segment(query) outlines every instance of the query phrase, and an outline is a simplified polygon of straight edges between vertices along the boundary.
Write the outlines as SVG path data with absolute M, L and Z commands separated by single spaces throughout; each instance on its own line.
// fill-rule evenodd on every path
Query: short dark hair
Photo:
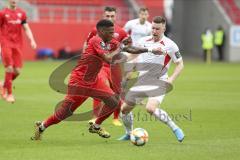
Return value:
M 160 16 L 155 16 L 153 19 L 154 24 L 155 23 L 157 23 L 160 24 L 158 23 L 166 24 L 166 19 L 164 17 Z
M 106 11 L 111 12 L 116 12 L 117 11 L 115 7 L 106 6 L 104 9 L 105 13 Z
M 148 8 L 146 7 L 142 7 L 139 9 L 139 13 L 142 12 L 148 11 Z
M 115 25 L 109 20 L 103 19 L 99 21 L 98 22 L 96 26 L 97 30 L 102 29 L 100 28 L 105 28 L 112 27 Z

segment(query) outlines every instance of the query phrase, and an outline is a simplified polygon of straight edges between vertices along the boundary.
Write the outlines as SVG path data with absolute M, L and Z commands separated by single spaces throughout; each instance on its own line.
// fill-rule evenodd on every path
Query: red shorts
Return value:
M 106 84 L 105 79 L 104 79 L 99 76 L 97 76 L 96 81 L 93 83 L 87 83 L 82 80 L 82 78 L 74 75 L 71 75 L 68 86 L 68 89 L 67 98 L 72 96 L 88 97 L 96 98 L 100 100 L 103 100 L 104 98 L 108 98 L 114 95 L 116 93 Z
M 107 67 L 103 66 L 98 75 L 99 75 L 100 78 L 105 81 L 106 84 L 111 85 L 112 81 L 111 76 L 111 72 L 109 67 Z
M 15 68 L 21 68 L 22 66 L 22 53 L 21 49 L 17 48 L 13 48 L 7 47 L 2 46 L 1 49 L 1 51 L 2 61 L 5 67 L 12 66 Z
M 94 98 L 96 100 L 103 101 L 107 107 L 108 108 L 104 107 L 104 108 L 100 107 L 96 108 L 93 112 L 96 113 L 97 118 L 98 117 L 102 117 L 107 116 L 120 106 L 121 105 L 118 105 L 120 101 L 118 99 L 117 95 L 113 92 L 111 88 L 105 84 L 104 80 L 99 77 L 97 77 L 95 82 L 91 84 L 87 84 L 86 82 L 79 80 L 83 77 L 71 75 L 70 80 L 68 86 L 68 92 L 64 99 L 65 100 L 60 103 L 58 104 L 62 105 L 62 102 L 66 103 L 68 105 L 66 109 L 66 107 L 61 108 L 62 110 L 63 111 L 69 113 L 70 110 L 72 112 L 79 107 L 86 101 L 88 97 Z
M 111 67 L 111 70 L 110 67 L 105 66 L 104 65 L 100 71 L 99 75 L 104 81 L 108 81 L 110 84 L 110 85 L 114 92 L 119 93 L 121 92 L 121 85 L 122 75 L 121 70 L 119 66 L 115 66 Z

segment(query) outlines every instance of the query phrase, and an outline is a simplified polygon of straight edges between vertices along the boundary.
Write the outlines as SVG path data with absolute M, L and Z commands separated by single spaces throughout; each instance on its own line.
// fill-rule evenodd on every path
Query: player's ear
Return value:
M 165 24 L 163 30 L 165 33 L 166 29 L 166 25 Z

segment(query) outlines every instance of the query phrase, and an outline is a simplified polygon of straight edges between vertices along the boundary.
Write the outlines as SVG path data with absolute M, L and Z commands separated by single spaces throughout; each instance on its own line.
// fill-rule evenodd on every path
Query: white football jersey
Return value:
M 137 66 L 138 70 L 141 70 L 139 76 L 142 76 L 147 73 L 148 76 L 164 79 L 168 77 L 167 73 L 170 66 L 171 61 L 175 62 L 175 63 L 182 60 L 182 57 L 179 51 L 179 49 L 175 42 L 172 41 L 172 40 L 165 36 L 159 41 L 155 43 L 152 36 L 148 36 L 140 39 L 136 45 L 136 46 L 140 47 L 151 48 L 157 48 L 161 47 L 164 51 L 167 54 L 163 55 L 156 55 L 150 52 L 147 52 L 140 54 L 138 58 L 138 62 Z
M 131 32 L 131 36 L 133 44 L 133 46 L 135 46 L 138 40 L 143 37 L 148 36 L 152 35 L 151 34 L 152 29 L 152 25 L 151 23 L 147 21 L 143 24 L 140 24 L 140 23 L 139 19 L 134 19 L 129 21 L 125 24 L 124 29 L 127 32 Z

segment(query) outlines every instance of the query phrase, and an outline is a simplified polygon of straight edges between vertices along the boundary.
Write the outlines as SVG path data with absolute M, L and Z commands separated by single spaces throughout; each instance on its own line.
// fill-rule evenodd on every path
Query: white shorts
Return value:
M 165 96 L 166 95 L 160 95 L 162 96 L 150 97 L 149 96 L 148 100 L 156 100 L 160 103 L 158 104 L 161 104 Z
M 166 92 L 164 86 L 163 88 L 159 85 L 140 85 L 141 83 L 142 82 L 138 83 L 138 82 L 135 84 L 139 84 L 130 88 L 125 97 L 125 102 L 130 105 L 132 106 L 136 104 L 136 100 L 140 100 L 146 98 L 148 98 L 148 100 L 156 100 L 160 103 L 162 103 L 163 99 L 164 99 L 165 95 Z M 159 79 L 159 82 L 163 82 L 162 84 L 166 83 L 165 79 L 164 81 L 160 81 Z

